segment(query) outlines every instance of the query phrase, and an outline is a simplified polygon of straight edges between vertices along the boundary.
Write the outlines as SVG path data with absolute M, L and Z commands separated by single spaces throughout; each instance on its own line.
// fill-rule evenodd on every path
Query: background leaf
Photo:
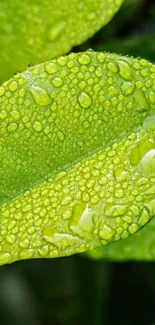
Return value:
M 1 23 L 0 28 L 0 47 L 1 51 L 0 62 L 0 82 L 7 80 L 11 76 L 18 71 L 23 71 L 29 64 L 33 64 L 48 60 L 70 51 L 73 46 L 80 44 L 97 32 L 102 26 L 108 23 L 119 8 L 123 1 L 124 0 L 113 0 L 109 2 L 108 0 L 79 0 L 46 0 L 42 1 L 30 0 L 23 1 L 17 0 L 0 1 L 0 19 Z

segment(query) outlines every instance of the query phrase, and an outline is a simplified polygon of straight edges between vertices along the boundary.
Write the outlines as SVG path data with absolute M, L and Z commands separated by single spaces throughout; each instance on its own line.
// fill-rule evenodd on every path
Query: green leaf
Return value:
M 1 178 L 0 189 L 1 209 L 0 238 L 0 264 L 8 263 L 18 259 L 63 256 L 81 252 L 101 246 L 114 241 L 128 237 L 145 225 L 155 214 L 155 122 L 154 114 L 155 106 L 155 66 L 144 59 L 136 59 L 105 53 L 86 52 L 66 56 L 31 67 L 24 72 L 16 75 L 0 87 L 0 168 Z
M 15 72 L 25 70 L 28 64 L 33 64 L 48 60 L 69 52 L 73 46 L 80 44 L 90 37 L 104 25 L 108 23 L 124 1 L 122 0 L 52 0 L 39 1 L 33 0 L 27 0 L 23 1 L 19 0 L 6 0 L 0 2 L 0 47 L 1 51 L 0 60 L 0 82 L 4 81 L 11 77 Z

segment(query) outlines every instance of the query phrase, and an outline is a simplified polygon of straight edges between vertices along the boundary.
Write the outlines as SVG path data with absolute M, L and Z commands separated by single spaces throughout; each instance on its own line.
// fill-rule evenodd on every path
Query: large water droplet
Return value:
M 154 144 L 147 139 L 142 139 L 144 140 L 140 140 L 132 150 L 130 154 L 130 161 L 133 167 L 134 166 L 138 166 L 141 162 L 141 166 L 142 170 L 143 168 L 145 169 L 147 164 L 149 164 L 149 159 L 150 161 L 152 160 L 152 156 L 154 151 Z
M 51 103 L 51 99 L 45 89 L 41 88 L 37 86 L 31 85 L 29 88 L 29 89 L 32 94 L 36 104 L 40 106 L 46 106 L 50 104 Z
M 92 102 L 91 97 L 86 93 L 85 92 L 81 92 L 79 95 L 78 100 L 81 107 L 86 109 L 90 107 Z
M 138 89 L 134 92 L 136 93 L 134 95 L 136 103 L 136 108 L 135 106 L 136 111 L 140 112 L 141 113 L 149 110 L 150 108 L 150 107 L 142 90 Z
M 50 41 L 54 41 L 55 40 L 59 37 L 60 37 L 60 36 L 66 27 L 67 24 L 66 21 L 59 21 L 57 22 L 50 27 L 48 31 L 48 38 Z

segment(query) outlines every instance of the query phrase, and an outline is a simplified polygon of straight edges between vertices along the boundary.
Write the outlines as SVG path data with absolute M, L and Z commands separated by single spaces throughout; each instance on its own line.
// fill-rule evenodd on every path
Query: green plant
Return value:
M 153 233 L 154 221 L 155 206 L 154 191 L 155 153 L 154 118 L 155 96 L 155 66 L 144 59 L 140 59 L 102 52 L 85 51 L 77 54 L 73 53 L 47 61 L 69 51 L 73 45 L 77 45 L 84 41 L 110 20 L 123 2 L 117 0 L 105 1 L 101 0 L 73 1 L 54 1 L 53 17 L 49 16 L 50 1 L 36 3 L 28 1 L 24 4 L 17 0 L 13 3 L 9 1 L 1 4 L 2 35 L 1 42 L 2 52 L 0 81 L 5 80 L 18 70 L 24 70 L 29 63 L 37 64 L 14 76 L 0 85 L 0 103 L 1 135 L 0 139 L 1 161 L 1 202 L 0 263 L 5 264 L 19 259 L 63 256 L 86 251 L 119 240 L 121 240 L 88 255 L 95 258 L 109 256 L 116 259 L 134 257 L 152 259 L 155 255 L 150 249 L 150 242 L 154 245 Z M 134 256 L 133 252 L 140 242 L 140 248 Z M 143 244 L 148 253 L 144 253 Z M 22 20 L 24 12 L 26 19 Z M 12 15 L 17 11 L 14 19 Z M 131 235 L 130 239 L 124 239 Z

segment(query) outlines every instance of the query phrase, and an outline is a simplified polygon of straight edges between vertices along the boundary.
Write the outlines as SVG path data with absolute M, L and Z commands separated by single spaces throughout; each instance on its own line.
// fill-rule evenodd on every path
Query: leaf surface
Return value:
M 92 249 L 127 237 L 133 234 L 147 223 L 155 215 L 155 121 L 154 117 L 155 105 L 155 66 L 144 59 L 137 59 L 106 53 L 85 52 L 66 56 L 31 67 L 24 72 L 16 75 L 0 87 L 0 200 L 1 204 L 0 217 L 0 264 L 7 263 L 20 259 L 42 257 L 51 257 L 64 256 Z

